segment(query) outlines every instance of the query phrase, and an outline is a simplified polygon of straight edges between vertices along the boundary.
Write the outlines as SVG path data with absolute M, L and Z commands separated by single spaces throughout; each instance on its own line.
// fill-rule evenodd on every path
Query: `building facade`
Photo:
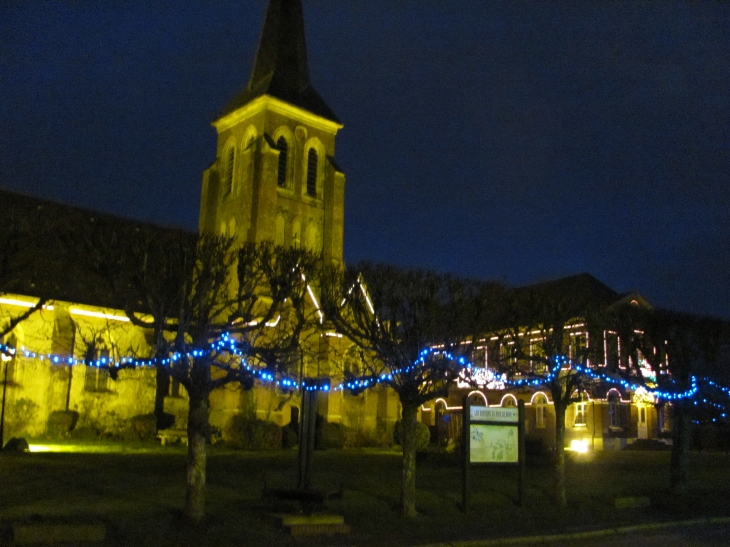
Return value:
M 321 254 L 328 263 L 343 262 L 345 176 L 335 160 L 336 136 L 343 125 L 310 83 L 301 0 L 270 0 L 249 82 L 212 124 L 217 130 L 216 159 L 203 173 L 199 225 L 200 232 L 232 236 L 237 243 L 271 241 L 284 247 L 304 248 Z M 149 333 L 133 326 L 111 297 L 66 289 L 74 284 L 73 267 L 62 266 L 68 277 L 52 293 L 54 297 L 5 335 L 1 368 L 6 434 L 45 435 L 53 413 L 73 411 L 79 416 L 76 428 L 113 436 L 129 430 L 132 419 L 154 412 L 156 392 L 155 368 L 121 370 L 114 378 L 101 366 L 83 364 L 151 354 L 152 346 Z M 569 442 L 589 443 L 593 449 L 622 447 L 635 438 L 659 438 L 668 428 L 668 419 L 647 397 L 623 391 L 598 389 L 571 407 L 567 417 Z M 459 410 L 463 396 L 470 396 L 476 405 L 512 405 L 522 398 L 527 404 L 528 435 L 551 446 L 555 418 L 548 393 L 538 389 L 517 391 L 488 383 L 478 386 L 458 385 L 447 398 L 438 399 L 421 408 L 421 421 L 432 427 L 434 440 L 445 445 L 458 438 Z M 386 388 L 377 387 L 355 396 L 341 390 L 320 396 L 318 411 L 326 421 L 346 425 L 365 438 L 386 440 L 400 412 L 397 395 Z M 260 385 L 245 393 L 239 385 L 231 384 L 211 394 L 211 424 L 222 431 L 233 416 L 253 407 L 257 417 L 284 426 L 298 420 L 300 401 L 298 394 Z M 351 356 L 343 339 L 321 333 L 312 357 L 303 357 L 302 373 L 311 376 L 336 376 L 345 370 Z M 35 306 L 33 285 L 14 293 L 0 295 L 0 318 L 9 321 Z M 174 428 L 185 429 L 187 417 L 186 393 L 177 382 L 170 382 L 163 409 L 174 416 Z M 27 210 L 61 207 L 32 199 Z M 94 222 L 95 213 L 76 211 L 80 222 Z M 485 378 L 491 372 L 487 360 L 480 367 Z

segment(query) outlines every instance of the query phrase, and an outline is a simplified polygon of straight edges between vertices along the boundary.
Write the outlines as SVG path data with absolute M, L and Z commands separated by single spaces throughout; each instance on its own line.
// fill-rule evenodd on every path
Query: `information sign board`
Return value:
M 470 424 L 470 463 L 519 463 L 519 439 L 517 427 L 509 425 Z
M 464 398 L 462 418 L 462 453 L 463 457 L 462 472 L 462 508 L 466 513 L 469 501 L 470 477 L 469 467 L 473 464 L 518 466 L 518 503 L 522 506 L 524 499 L 525 469 L 524 402 L 518 401 L 518 407 L 500 407 L 472 406 L 468 396 Z

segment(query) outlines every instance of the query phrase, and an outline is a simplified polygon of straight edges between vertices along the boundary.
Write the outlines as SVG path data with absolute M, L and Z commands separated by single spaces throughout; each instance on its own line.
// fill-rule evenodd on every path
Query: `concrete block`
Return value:
M 13 524 L 14 545 L 42 544 L 86 542 L 103 542 L 106 534 L 106 527 L 104 523 L 81 524 L 58 524 L 39 523 L 35 524 Z

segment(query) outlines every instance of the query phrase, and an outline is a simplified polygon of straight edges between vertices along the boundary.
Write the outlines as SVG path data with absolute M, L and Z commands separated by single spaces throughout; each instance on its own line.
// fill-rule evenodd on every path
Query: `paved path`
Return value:
M 535 536 L 482 540 L 458 541 L 421 546 L 423 547 L 498 547 L 521 546 L 570 547 L 608 547 L 629 546 L 652 547 L 730 547 L 730 516 L 710 519 L 698 519 L 676 522 L 664 522 L 601 530 L 542 536 Z
M 652 547 L 730 547 L 730 526 L 726 525 L 719 526 L 714 525 L 705 527 L 694 526 L 649 532 L 640 532 L 628 534 L 621 534 L 600 538 L 552 543 L 563 547 L 608 547 L 629 546 Z M 549 545 L 545 543 L 541 545 Z

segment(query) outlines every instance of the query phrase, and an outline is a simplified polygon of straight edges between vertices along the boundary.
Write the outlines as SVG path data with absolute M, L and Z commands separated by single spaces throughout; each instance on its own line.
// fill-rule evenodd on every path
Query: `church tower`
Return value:
M 323 253 L 325 260 L 342 262 L 343 249 L 344 207 L 344 176 L 334 159 L 336 133 L 343 125 L 310 83 L 301 0 L 270 0 L 249 83 L 231 102 L 213 124 L 218 134 L 216 161 L 203 173 L 199 227 L 201 231 L 235 236 L 240 242 L 257 242 L 268 240 L 287 247 L 296 246 Z

